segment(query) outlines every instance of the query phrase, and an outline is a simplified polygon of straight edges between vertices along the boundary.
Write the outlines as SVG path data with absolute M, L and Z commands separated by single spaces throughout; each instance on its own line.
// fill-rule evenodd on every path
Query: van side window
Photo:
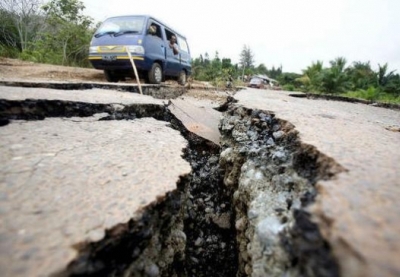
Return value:
M 178 37 L 176 35 L 176 34 L 166 29 L 165 28 L 166 36 L 167 41 L 170 41 L 172 36 Z M 180 48 L 180 45 L 178 41 L 176 41 L 176 45 L 177 43 Z
M 185 52 L 189 53 L 188 45 L 186 41 L 183 37 L 178 36 L 177 38 L 177 42 L 181 50 Z
M 174 33 L 166 29 L 165 28 L 166 34 L 166 36 L 169 43 L 169 48 L 171 48 L 173 52 L 174 55 L 178 55 L 180 50 L 180 46 L 177 40 L 177 35 Z
M 157 23 L 151 22 L 153 23 L 150 23 L 147 33 L 153 36 L 160 37 L 158 38 L 162 39 L 161 27 Z

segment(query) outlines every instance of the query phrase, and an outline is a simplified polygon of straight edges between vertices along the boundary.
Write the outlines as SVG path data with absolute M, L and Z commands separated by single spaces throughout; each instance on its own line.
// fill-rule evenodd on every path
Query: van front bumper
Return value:
M 120 70 L 132 69 L 132 65 L 128 55 L 102 54 L 104 55 L 90 55 L 88 58 L 90 62 L 95 69 L 108 70 L 115 70 L 122 69 Z M 131 56 L 134 61 L 135 65 L 138 70 L 148 70 L 148 66 L 143 56 Z

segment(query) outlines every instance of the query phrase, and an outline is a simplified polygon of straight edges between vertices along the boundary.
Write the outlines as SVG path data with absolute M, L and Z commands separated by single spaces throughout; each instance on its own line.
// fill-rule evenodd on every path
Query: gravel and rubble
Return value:
M 312 223 L 305 209 L 314 198 L 316 194 L 315 183 L 317 179 L 329 178 L 345 169 L 311 147 L 301 144 L 296 131 L 290 123 L 277 119 L 274 114 L 242 107 L 235 108 L 231 107 L 226 113 L 220 124 L 222 134 L 220 163 L 224 171 L 224 182 L 226 186 L 234 190 L 233 197 L 233 203 L 236 213 L 235 225 L 237 233 L 237 237 L 239 261 L 239 276 L 339 276 L 337 264 L 326 242 L 322 237 L 316 225 Z
M 339 273 L 343 276 L 399 276 L 400 268 L 396 261 L 400 254 L 400 227 L 398 223 L 400 219 L 399 201 L 400 155 L 398 148 L 400 137 L 396 127 L 400 126 L 400 112 L 395 109 L 388 109 L 364 104 L 322 99 L 314 100 L 305 98 L 291 97 L 291 92 L 283 92 L 249 90 L 238 92 L 235 96 L 237 104 L 247 108 L 273 111 L 275 117 L 294 125 L 302 143 L 313 147 L 346 169 L 329 179 L 317 179 L 315 185 L 317 193 L 315 201 L 308 206 L 306 210 L 329 246 L 339 266 Z M 303 163 L 310 163 L 306 158 Z

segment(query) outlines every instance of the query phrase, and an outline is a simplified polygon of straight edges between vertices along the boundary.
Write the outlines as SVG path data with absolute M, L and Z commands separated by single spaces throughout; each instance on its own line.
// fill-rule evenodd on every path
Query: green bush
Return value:
M 362 89 L 356 91 L 352 91 L 342 94 L 342 96 L 353 98 L 363 99 L 376 102 L 390 103 L 395 104 L 400 104 L 400 97 L 392 94 L 383 92 L 379 89 L 374 87 L 370 87 L 366 90 L 362 90 Z
M 5 45 L 0 45 L 0 56 L 10 58 L 18 58 L 19 54 L 19 50 L 15 48 L 11 47 L 3 46 Z
M 212 85 L 218 88 L 222 88 L 225 87 L 226 81 L 224 81 L 224 79 L 220 77 L 215 77 L 217 78 L 214 78 L 211 82 Z
M 40 54 L 34 51 L 25 50 L 19 54 L 19 58 L 26 61 L 39 62 L 41 62 L 41 56 Z
M 348 92 L 342 95 L 345 96 L 353 98 L 359 98 L 372 101 L 377 100 L 378 100 L 380 93 L 379 89 L 378 89 L 374 87 L 370 87 L 366 90 L 360 89 L 360 90 Z
M 295 90 L 295 86 L 292 84 L 287 84 L 283 86 L 283 90 L 288 91 L 294 91 Z
M 379 97 L 379 102 L 388 103 L 396 104 L 400 104 L 400 96 L 395 96 L 391 94 L 381 94 L 380 99 Z
M 379 89 L 378 89 L 374 87 L 370 87 L 366 90 L 361 90 L 361 94 L 363 98 L 373 101 L 373 100 L 377 100 L 379 99 L 380 93 Z

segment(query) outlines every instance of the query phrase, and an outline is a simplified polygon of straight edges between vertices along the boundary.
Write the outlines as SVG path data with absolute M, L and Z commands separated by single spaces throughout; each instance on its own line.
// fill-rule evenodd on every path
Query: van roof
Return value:
M 178 32 L 174 29 L 172 28 L 167 24 L 166 24 L 160 20 L 153 16 L 146 14 L 127 14 L 125 15 L 111 16 L 106 19 L 122 17 L 137 16 L 145 17 L 147 19 L 145 20 L 151 19 L 159 23 L 160 24 L 165 26 L 176 34 L 185 39 L 187 39 L 186 36 L 185 36 Z

